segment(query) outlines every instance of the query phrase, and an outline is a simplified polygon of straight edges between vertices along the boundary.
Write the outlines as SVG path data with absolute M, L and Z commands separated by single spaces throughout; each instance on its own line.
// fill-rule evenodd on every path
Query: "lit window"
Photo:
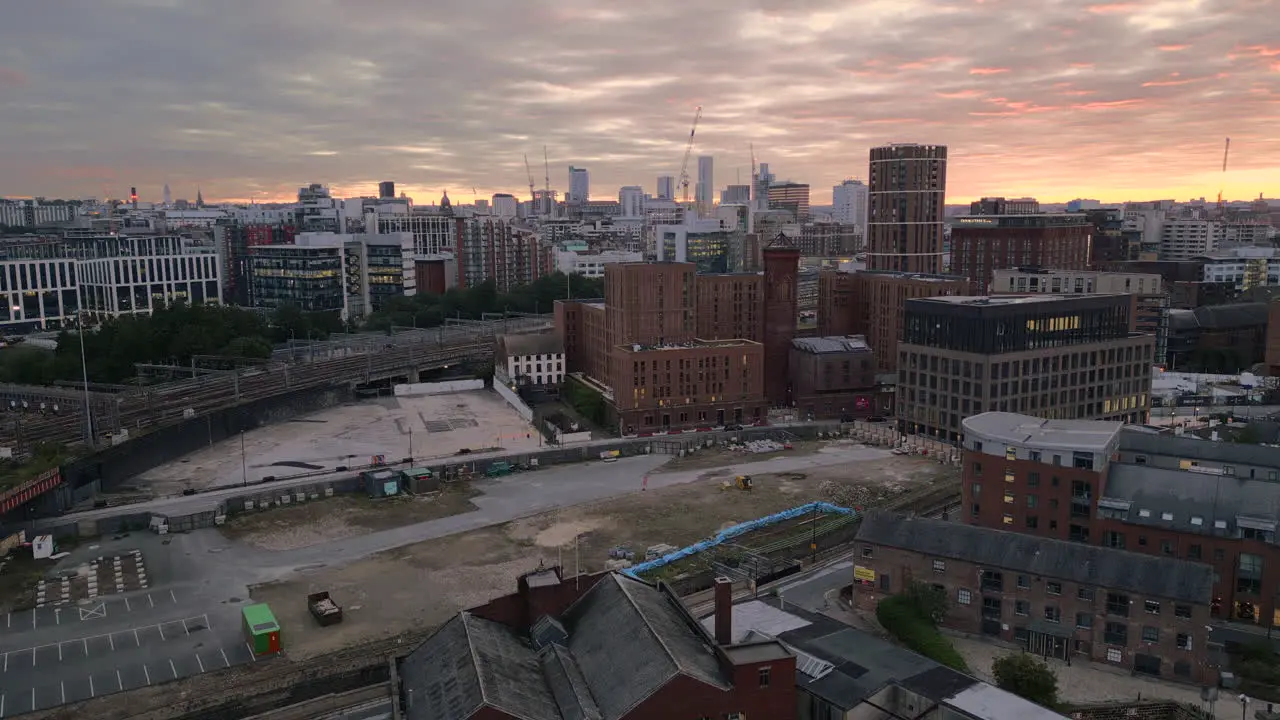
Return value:
M 1014 523 L 1014 519 L 1012 515 L 1008 514 L 1004 514 L 1002 520 L 1004 525 L 1011 525 Z
M 1122 651 L 1117 648 L 1108 648 L 1106 654 L 1106 659 L 1110 662 L 1118 663 L 1122 662 Z
M 968 606 L 971 602 L 971 592 L 966 589 L 959 589 L 957 595 L 957 600 L 958 604 Z
M 1007 492 L 1003 495 L 1005 504 L 1015 504 L 1015 497 L 1013 493 Z
M 945 561 L 936 559 L 932 561 L 932 567 L 934 572 L 940 573 L 945 572 Z

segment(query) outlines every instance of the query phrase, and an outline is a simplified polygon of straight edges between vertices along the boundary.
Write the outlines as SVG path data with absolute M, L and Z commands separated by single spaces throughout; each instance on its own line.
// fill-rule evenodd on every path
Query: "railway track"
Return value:
M 179 422 L 191 416 L 197 417 L 227 407 L 300 390 L 375 380 L 407 368 L 428 369 L 466 361 L 491 358 L 494 347 L 493 338 L 467 338 L 465 342 L 445 345 L 431 342 L 409 345 L 389 345 L 380 351 L 294 364 L 281 364 L 247 370 L 207 375 L 135 394 L 124 394 L 119 400 L 119 412 L 110 426 L 99 428 L 99 432 L 126 429 L 134 432 Z M 79 412 L 61 415 L 43 415 L 21 426 L 20 436 L 28 442 L 48 441 L 72 443 L 83 438 L 84 418 Z M 18 433 L 8 428 L 0 436 L 0 444 L 16 442 Z

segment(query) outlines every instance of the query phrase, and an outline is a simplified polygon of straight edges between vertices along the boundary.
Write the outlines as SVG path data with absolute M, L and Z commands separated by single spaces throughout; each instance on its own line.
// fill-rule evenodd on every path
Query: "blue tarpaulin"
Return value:
M 816 512 L 850 515 L 857 515 L 854 510 L 824 502 L 814 502 L 726 528 L 713 537 L 680 549 L 661 557 L 621 570 L 628 576 L 639 579 L 639 574 L 652 570 L 691 556 L 748 532 L 789 519 Z

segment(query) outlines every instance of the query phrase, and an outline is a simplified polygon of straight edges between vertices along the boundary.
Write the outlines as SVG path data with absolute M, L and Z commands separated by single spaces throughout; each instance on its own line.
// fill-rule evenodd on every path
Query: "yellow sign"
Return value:
M 872 569 L 854 565 L 854 579 L 861 582 L 874 583 L 876 580 L 876 572 Z
M 1280 609 L 1273 610 L 1273 616 L 1272 627 L 1280 627 Z

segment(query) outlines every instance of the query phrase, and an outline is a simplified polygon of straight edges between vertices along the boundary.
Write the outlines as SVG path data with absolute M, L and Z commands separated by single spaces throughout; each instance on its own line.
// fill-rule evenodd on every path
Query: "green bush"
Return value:
M 910 649 L 941 664 L 962 672 L 969 672 L 967 665 L 962 657 L 946 637 L 942 635 L 929 619 L 920 615 L 911 599 L 905 596 L 892 596 L 879 601 L 876 611 L 877 621 L 900 642 Z

